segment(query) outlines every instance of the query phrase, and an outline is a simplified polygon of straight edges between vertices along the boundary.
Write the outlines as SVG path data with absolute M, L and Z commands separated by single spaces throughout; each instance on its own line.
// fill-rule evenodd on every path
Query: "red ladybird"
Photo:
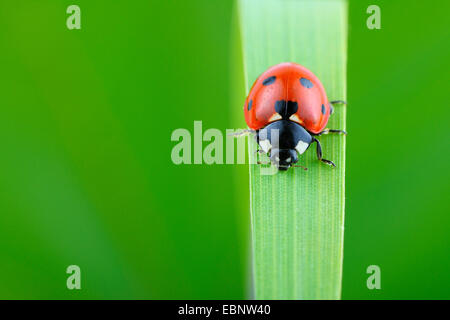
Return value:
M 325 91 L 321 82 L 310 70 L 296 63 L 281 63 L 270 68 L 257 78 L 251 89 L 244 106 L 245 119 L 251 131 L 256 132 L 256 139 L 263 152 L 268 153 L 273 164 L 280 170 L 286 170 L 298 161 L 298 154 L 303 154 L 313 142 L 317 142 L 317 156 L 319 160 L 330 165 L 335 166 L 333 162 L 322 158 L 321 146 L 315 136 L 331 133 L 345 133 L 344 131 L 325 129 L 329 118 L 333 111 L 332 103 L 344 103 L 340 101 L 333 101 L 329 102 Z

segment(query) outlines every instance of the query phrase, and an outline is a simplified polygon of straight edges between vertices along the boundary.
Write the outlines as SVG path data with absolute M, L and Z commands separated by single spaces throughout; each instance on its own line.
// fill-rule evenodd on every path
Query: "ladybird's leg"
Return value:
M 347 104 L 346 101 L 340 100 L 334 100 L 329 102 L 332 104 L 345 104 L 345 105 Z
M 234 131 L 236 132 L 227 133 L 228 136 L 240 137 L 245 136 L 256 133 L 256 131 L 255 130 L 247 129 L 241 129 L 243 130 Z
M 320 142 L 315 138 L 313 136 L 313 142 L 316 142 L 316 149 L 318 160 L 334 167 L 336 167 L 336 166 L 332 161 L 325 159 L 322 158 L 322 150 Z
M 345 104 L 345 105 L 347 104 L 346 101 L 340 100 L 335 100 L 328 102 L 330 103 L 329 107 L 330 105 L 330 114 L 331 116 L 334 112 L 333 104 Z
M 330 129 L 326 129 L 322 131 L 317 134 L 317 136 L 324 135 L 331 133 L 334 133 L 347 135 L 347 132 L 343 130 Z
M 257 143 L 257 151 L 256 149 L 255 154 L 260 155 L 260 156 L 265 154 L 266 155 L 269 153 L 265 151 L 261 148 L 259 141 L 259 132 L 261 131 L 253 131 L 256 133 L 255 138 L 255 139 Z M 265 163 L 260 162 L 262 161 L 257 161 L 257 164 L 267 164 Z

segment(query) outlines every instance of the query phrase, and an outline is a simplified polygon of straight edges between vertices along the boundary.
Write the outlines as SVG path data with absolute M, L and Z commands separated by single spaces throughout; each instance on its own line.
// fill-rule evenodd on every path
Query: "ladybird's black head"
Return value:
M 266 153 L 270 153 L 270 157 L 272 164 L 280 170 L 284 171 L 293 165 L 298 161 L 298 156 L 304 153 L 312 142 L 312 137 L 308 131 L 300 125 L 290 120 L 280 120 L 271 123 L 257 132 L 257 141 L 261 148 Z
M 297 162 L 298 162 L 297 150 L 293 149 L 272 149 L 270 153 L 270 158 L 273 165 L 277 166 L 278 170 L 285 171 L 291 166 Z

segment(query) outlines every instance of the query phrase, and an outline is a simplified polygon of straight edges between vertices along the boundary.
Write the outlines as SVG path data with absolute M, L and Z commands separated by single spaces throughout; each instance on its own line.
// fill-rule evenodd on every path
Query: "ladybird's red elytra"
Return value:
M 335 166 L 333 162 L 322 158 L 322 150 L 319 142 L 315 137 L 323 134 L 334 133 L 346 133 L 341 130 L 324 130 L 332 112 L 333 108 L 327 97 L 324 87 L 318 78 L 307 68 L 296 63 L 286 62 L 271 67 L 257 78 L 250 91 L 244 105 L 244 113 L 246 122 L 249 128 L 255 132 L 257 141 L 262 150 L 269 155 L 272 162 L 280 170 L 286 170 L 298 161 L 298 155 L 304 153 L 314 141 L 317 145 L 316 150 L 319 161 Z
M 328 121 L 330 114 L 330 105 L 325 91 L 321 82 L 310 70 L 296 63 L 281 63 L 270 68 L 258 77 L 251 89 L 246 101 L 244 109 L 246 122 L 251 129 L 256 130 L 260 129 L 270 123 L 280 119 L 279 116 L 286 120 L 291 120 L 298 123 L 310 132 L 316 134 L 322 131 L 325 127 Z M 280 104 L 284 104 L 281 109 L 282 113 L 279 112 Z M 294 106 L 298 106 L 294 112 L 289 112 L 294 110 Z

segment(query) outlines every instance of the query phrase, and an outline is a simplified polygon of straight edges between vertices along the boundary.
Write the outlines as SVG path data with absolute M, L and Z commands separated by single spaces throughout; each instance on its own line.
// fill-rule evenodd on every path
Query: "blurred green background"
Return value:
M 203 129 L 245 127 L 240 113 L 245 96 L 238 29 L 233 1 L 85 1 L 26 0 L 0 3 L 0 147 L 0 299 L 51 299 L 112 299 L 239 299 L 249 297 L 249 257 L 248 171 L 245 165 L 174 165 L 171 161 L 171 132 L 179 127 L 193 131 L 193 120 L 203 120 Z M 450 9 L 448 2 L 425 2 L 387 1 L 350 1 L 349 16 L 347 181 L 346 221 L 343 290 L 343 299 L 450 298 L 450 248 L 449 185 L 448 76 L 450 51 L 447 13 Z M 80 265 L 82 275 L 82 290 L 67 290 L 65 269 L 72 264 Z M 82 14 L 82 30 L 66 29 L 66 7 L 72 4 L 80 5 Z M 382 30 L 367 30 L 366 7 L 377 3 L 382 9 Z M 367 290 L 365 269 L 373 263 L 381 267 L 381 290 Z

